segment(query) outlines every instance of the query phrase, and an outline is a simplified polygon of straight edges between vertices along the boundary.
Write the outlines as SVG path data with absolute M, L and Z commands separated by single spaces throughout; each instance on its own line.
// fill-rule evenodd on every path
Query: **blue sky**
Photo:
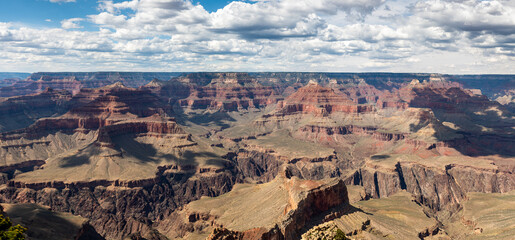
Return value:
M 0 8 L 0 71 L 101 71 L 106 70 L 171 71 L 366 71 L 469 73 L 515 73 L 515 0 L 474 0 L 460 1 L 438 0 L 268 0 L 264 1 L 164 0 L 1 0 Z
M 61 2 L 55 3 L 48 0 L 2 0 L 0 4 L 0 22 L 14 22 L 37 27 L 59 27 L 62 20 L 65 19 L 80 17 L 93 14 L 98 13 L 98 0 L 77 0 L 74 2 Z M 222 0 L 203 0 L 201 1 L 193 1 L 194 4 L 200 4 L 208 11 L 212 12 L 224 7 L 232 1 Z M 123 0 L 112 1 L 115 2 L 123 2 Z M 88 27 L 94 27 L 93 25 Z
M 13 22 L 36 27 L 60 27 L 60 21 L 64 19 L 78 17 L 90 14 L 94 14 L 98 12 L 97 9 L 98 3 L 94 0 L 78 0 L 74 3 L 55 3 L 45 0 L 2 0 L 0 10 L 0 22 Z M 44 21 L 48 19 L 53 22 Z

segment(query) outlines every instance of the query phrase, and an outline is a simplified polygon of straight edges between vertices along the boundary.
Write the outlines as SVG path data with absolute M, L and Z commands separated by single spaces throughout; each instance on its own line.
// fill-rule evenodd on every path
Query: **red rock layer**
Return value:
M 179 107 L 194 109 L 208 109 L 232 111 L 237 111 L 243 109 L 267 107 L 265 106 L 275 103 L 282 98 L 276 92 L 272 87 L 261 85 L 252 77 L 245 73 L 194 73 L 165 82 L 155 80 L 142 87 L 142 89 L 147 89 L 164 99 L 167 99 L 170 104 L 178 103 Z
M 312 125 L 307 125 L 298 129 L 295 135 L 296 138 L 309 140 L 317 142 L 323 142 L 332 143 L 341 141 L 343 136 L 350 134 L 367 135 L 371 136 L 376 139 L 382 141 L 396 141 L 400 140 L 405 139 L 407 134 L 403 133 L 388 133 L 377 131 L 378 129 L 375 127 L 366 127 L 350 125 L 346 126 L 329 127 Z
M 345 95 L 355 103 L 358 104 L 374 103 L 378 100 L 379 96 L 383 95 L 385 91 L 381 91 L 375 88 L 374 86 L 366 84 L 363 83 L 353 87 L 342 87 L 337 85 L 333 87 L 336 89 L 339 89 L 340 92 Z
M 191 74 L 177 80 L 190 86 L 189 94 L 186 98 L 178 100 L 180 106 L 195 109 L 218 109 L 230 111 L 236 111 L 241 109 L 258 108 L 265 107 L 270 104 L 276 103 L 281 97 L 277 95 L 274 89 L 268 86 L 263 86 L 254 79 L 245 73 L 214 73 L 210 74 Z
M 138 121 L 127 123 L 123 126 L 129 130 L 133 129 L 137 132 L 141 132 L 143 127 L 147 130 L 159 132 L 162 131 L 166 132 L 170 129 L 175 127 L 175 119 L 163 118 L 165 111 L 159 103 L 159 99 L 147 90 L 140 90 L 131 88 L 127 88 L 120 84 L 115 84 L 110 86 L 94 90 L 88 89 L 82 89 L 80 93 L 73 99 L 78 107 L 72 109 L 64 115 L 57 117 L 40 119 L 27 128 L 2 134 L 2 140 L 15 139 L 20 137 L 37 138 L 48 130 L 73 131 L 82 131 L 97 130 L 121 122 L 129 121 L 138 119 Z M 89 101 L 89 103 L 85 104 L 82 103 Z M 168 124 L 174 125 L 172 128 Z
M 448 111 L 453 111 L 458 110 L 465 105 L 468 107 L 482 107 L 493 104 L 491 103 L 486 96 L 475 94 L 471 91 L 461 88 L 458 83 L 446 82 L 440 82 L 420 83 L 414 80 L 412 83 L 399 89 L 395 89 L 391 92 L 387 91 L 378 97 L 377 104 L 377 108 L 393 108 L 404 109 L 408 107 L 420 107 L 447 110 Z
M 277 102 L 279 98 L 271 87 L 259 86 L 252 86 L 248 87 L 244 86 L 206 86 L 195 89 L 186 99 L 179 100 L 179 106 L 197 109 L 203 109 L 207 108 L 212 109 L 221 109 L 231 111 L 235 111 L 239 109 L 258 108 L 265 107 L 270 104 Z
M 163 118 L 156 114 L 150 117 L 146 118 L 142 118 L 125 122 L 118 123 L 106 126 L 99 129 L 97 141 L 102 146 L 107 146 L 111 147 L 115 146 L 112 143 L 111 138 L 115 136 L 127 134 L 137 134 L 144 133 L 148 136 L 159 137 L 164 135 L 162 134 L 182 134 L 185 139 L 191 137 L 177 124 L 173 118 Z
M 94 100 L 82 106 L 71 109 L 68 113 L 56 118 L 43 119 L 35 123 L 36 127 L 44 129 L 54 128 L 77 129 L 75 128 L 96 129 L 116 123 L 116 122 L 159 114 L 163 113 L 164 111 L 159 104 L 159 99 L 153 95 L 147 90 L 140 90 L 124 87 L 119 84 L 107 87 L 93 90 L 83 89 L 75 99 L 78 101 L 87 101 L 94 98 Z
M 337 112 L 352 113 L 360 113 L 373 111 L 372 106 L 364 105 L 359 105 L 347 98 L 342 94 L 337 94 L 333 89 L 324 87 L 314 83 L 309 83 L 309 84 L 301 88 L 296 92 L 292 94 L 283 101 L 278 104 L 279 113 L 285 114 L 285 115 L 297 113 L 320 115 L 325 115 Z
M 307 180 L 303 184 L 312 186 L 313 188 L 299 194 L 298 183 L 294 181 L 286 183 L 284 187 L 289 191 L 290 198 L 290 202 L 286 209 L 282 218 L 274 227 L 261 227 L 250 229 L 243 231 L 235 231 L 224 228 L 217 223 L 215 218 L 211 216 L 191 217 L 189 218 L 191 226 L 198 221 L 205 221 L 209 225 L 216 226 L 212 233 L 207 239 L 245 239 L 249 240 L 256 239 L 299 239 L 300 235 L 300 231 L 312 218 L 326 214 L 326 211 L 339 205 L 341 209 L 349 204 L 347 188 L 342 180 L 335 181 L 329 185 L 319 185 L 314 181 Z M 297 194 L 300 195 L 299 198 L 292 196 Z M 191 231 L 195 230 L 190 227 Z

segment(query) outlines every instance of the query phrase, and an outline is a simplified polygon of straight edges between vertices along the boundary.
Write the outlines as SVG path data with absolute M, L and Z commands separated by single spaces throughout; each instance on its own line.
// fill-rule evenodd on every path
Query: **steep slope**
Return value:
M 278 104 L 279 111 L 277 110 L 279 114 L 291 114 L 298 113 L 319 115 L 323 116 L 337 112 L 350 113 L 358 113 L 371 111 L 371 107 L 359 105 L 348 99 L 342 94 L 338 94 L 332 89 L 323 87 L 313 81 L 312 81 L 289 96 L 282 102 Z
M 59 91 L 48 88 L 46 90 L 38 94 L 17 97 L 5 98 L 0 99 L 0 132 L 4 132 L 27 127 L 40 118 L 49 117 L 62 114 L 68 110 L 71 106 L 70 100 L 72 99 L 71 93 L 66 91 Z
M 175 121 L 166 114 L 168 107 L 149 91 L 124 87 L 121 83 L 102 88 L 93 90 L 82 90 L 73 101 L 77 102 L 93 100 L 69 111 L 61 116 L 41 119 L 27 128 L 3 134 L 1 153 L 5 162 L 1 170 L 6 173 L 7 186 L 0 191 L 4 202 L 19 203 L 33 202 L 49 206 L 54 210 L 70 212 L 89 218 L 93 227 L 107 239 L 117 239 L 138 233 L 153 235 L 152 222 L 166 214 L 169 210 L 196 199 L 203 195 L 216 196 L 229 190 L 236 180 L 231 170 L 231 163 L 221 157 L 227 153 L 224 149 L 210 147 L 208 143 L 185 132 Z
M 194 109 L 208 109 L 232 111 L 236 111 L 240 109 L 259 108 L 265 107 L 270 104 L 277 102 L 280 98 L 271 87 L 262 86 L 255 79 L 244 73 L 218 73 L 205 76 L 200 76 L 197 74 L 190 74 L 177 80 L 179 82 L 196 85 L 187 98 L 179 100 L 179 106 Z
M 173 215 L 158 229 L 172 238 L 201 239 L 212 233 L 207 239 L 219 239 L 224 235 L 238 239 L 294 239 L 300 236 L 299 231 L 316 217 L 322 217 L 328 214 L 327 210 L 333 209 L 333 213 L 343 210 L 348 203 L 347 190 L 341 181 L 335 179 L 320 181 L 301 180 L 294 177 L 290 179 L 281 175 L 271 182 L 259 185 L 236 185 L 232 191 L 216 198 L 203 198 L 189 204 L 180 212 Z
M 19 115 L 28 121 L 0 135 L 0 183 L 0 200 L 9 203 L 35 203 L 88 218 L 96 231 L 107 239 L 139 238 L 158 239 L 181 237 L 195 239 L 232 237 L 250 239 L 281 237 L 296 239 L 306 232 L 316 234 L 326 228 L 342 230 L 352 238 L 428 238 L 505 236 L 499 233 L 511 226 L 509 221 L 491 221 L 481 215 L 497 218 L 503 210 L 510 211 L 505 198 L 515 187 L 513 141 L 513 113 L 510 109 L 446 79 L 450 76 L 434 74 L 394 74 L 380 73 L 358 74 L 302 73 L 194 73 L 163 81 L 155 79 L 140 88 L 130 88 L 118 83 L 94 89 L 82 88 L 73 94 L 54 90 L 35 95 L 5 99 L 5 114 L 9 116 L 10 107 L 24 106 L 27 110 Z M 489 199 L 500 204 L 487 206 L 492 216 L 473 208 Z M 352 207 L 347 206 L 343 188 L 349 189 Z M 33 117 L 30 105 L 40 106 Z M 486 193 L 485 197 L 476 197 L 472 192 Z M 318 230 L 310 228 L 325 222 Z
M 19 224 L 28 228 L 26 234 L 28 238 L 37 240 L 52 239 L 58 240 L 81 239 L 86 239 L 99 240 L 104 239 L 88 224 L 88 220 L 79 216 L 75 216 L 69 213 L 53 212 L 47 208 L 34 204 L 2 204 L 2 206 L 8 215 L 15 224 Z
M 456 87 L 451 83 L 432 81 L 424 83 L 414 80 L 408 85 L 393 91 L 398 97 L 390 102 L 406 104 L 400 108 L 398 104 L 369 112 L 355 113 L 341 113 L 328 111 L 326 107 L 342 102 L 336 92 L 332 91 L 318 98 L 318 91 L 306 91 L 305 89 L 325 89 L 312 83 L 292 94 L 284 102 L 307 109 L 318 109 L 318 111 L 292 111 L 287 115 L 276 113 L 284 113 L 287 107 L 281 106 L 274 113 L 264 116 L 253 123 L 254 131 L 243 131 L 233 132 L 229 129 L 220 133 L 220 137 L 237 140 L 242 139 L 239 145 L 246 149 L 253 149 L 254 144 L 249 134 L 260 139 L 274 131 L 283 131 L 282 136 L 288 135 L 303 141 L 307 140 L 335 149 L 337 154 L 335 160 L 326 162 L 337 166 L 335 172 L 344 176 L 350 172 L 342 171 L 342 166 L 359 168 L 346 182 L 364 186 L 368 196 L 378 198 L 392 195 L 402 189 L 406 189 L 417 198 L 417 202 L 427 206 L 435 212 L 444 211 L 455 211 L 466 197 L 466 193 L 471 191 L 490 192 L 504 192 L 511 191 L 515 185 L 515 180 L 512 175 L 513 155 L 508 146 L 513 145 L 512 120 L 511 113 L 498 104 L 464 89 Z M 261 151 L 271 156 L 284 151 L 283 142 L 273 146 L 269 145 Z M 325 171 L 332 168 L 326 165 L 318 170 L 318 174 L 312 175 L 296 171 L 297 176 L 311 178 L 331 175 Z M 488 117 L 489 112 L 495 112 L 496 118 Z M 407 176 L 402 173 L 413 174 Z M 240 135 L 237 139 L 235 133 Z
M 72 109 L 67 113 L 57 117 L 43 118 L 39 119 L 29 127 L 1 134 L 1 146 L 0 155 L 3 156 L 4 165 L 18 164 L 27 161 L 44 160 L 55 155 L 80 146 L 91 143 L 93 139 L 101 137 L 96 130 L 120 122 L 166 112 L 161 108 L 157 108 L 158 99 L 148 92 L 127 88 L 119 84 L 115 84 L 95 91 L 99 95 L 92 101 L 84 105 L 79 104 L 83 99 L 80 95 L 72 99 L 78 106 Z
M 6 133 L 2 137 L 3 148 L 0 153 L 4 156 L 5 166 L 22 163 L 28 160 L 44 160 L 46 164 L 42 169 L 17 176 L 18 182 L 42 182 L 54 180 L 68 182 L 98 180 L 133 180 L 153 178 L 159 165 L 176 163 L 180 155 L 189 152 L 196 152 L 199 147 L 192 137 L 179 127 L 174 119 L 166 116 L 166 106 L 160 104 L 160 100 L 147 91 L 128 88 L 120 84 L 115 84 L 98 89 L 101 95 L 85 105 L 72 109 L 67 113 L 58 117 L 40 119 L 28 128 Z M 77 170 L 80 174 L 69 174 Z
M 494 100 L 496 96 L 508 89 L 513 89 L 515 86 L 515 76 L 511 75 L 497 75 L 491 74 L 493 75 L 452 75 L 449 80 L 457 82 L 463 85 L 463 87 L 471 89 L 479 89 L 482 94 L 486 96 L 492 100 Z

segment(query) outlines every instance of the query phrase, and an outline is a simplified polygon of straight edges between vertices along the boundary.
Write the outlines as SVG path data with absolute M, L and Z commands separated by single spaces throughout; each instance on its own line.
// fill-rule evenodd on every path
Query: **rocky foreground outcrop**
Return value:
M 87 219 L 79 216 L 75 216 L 69 213 L 51 211 L 46 207 L 39 205 L 30 203 L 18 204 L 7 204 L 3 203 L 1 207 L 6 211 L 1 214 L 7 214 L 14 224 L 19 224 L 27 228 L 26 235 L 29 239 L 44 239 L 67 240 L 71 239 L 82 240 L 88 239 L 93 240 L 102 240 L 104 238 L 96 232 L 94 228 L 89 224 Z
M 355 231 L 354 227 L 347 229 L 341 223 L 359 215 L 357 226 L 366 234 L 379 230 L 394 236 L 428 236 L 441 227 L 444 221 L 462 208 L 472 192 L 505 193 L 515 189 L 513 150 L 513 116 L 510 109 L 447 80 L 446 76 L 423 74 L 416 81 L 410 73 L 394 77 L 387 74 L 296 74 L 192 73 L 165 82 L 155 79 L 141 88 L 131 88 L 118 83 L 94 89 L 88 89 L 65 84 L 85 81 L 72 75 L 57 88 L 69 88 L 72 92 L 48 90 L 35 95 L 0 100 L 0 111 L 27 120 L 17 127 L 6 121 L 6 131 L 0 134 L 1 201 L 12 203 L 34 203 L 88 218 L 89 222 L 84 232 L 90 227 L 107 239 L 137 238 L 158 239 L 185 237 L 255 239 L 297 239 L 310 227 L 333 220 L 348 233 Z M 403 199 L 415 207 L 426 223 L 405 235 L 396 235 L 380 227 L 380 216 L 368 221 L 365 213 L 350 207 L 345 184 L 359 186 L 361 192 L 356 199 L 385 199 L 403 194 Z M 43 76 L 33 81 L 56 84 L 60 81 Z
M 189 178 L 194 174 L 190 172 L 168 173 L 157 173 L 155 180 L 150 184 L 132 184 L 125 187 L 114 187 L 112 182 L 105 186 L 94 183 L 88 183 L 68 185 L 52 185 L 39 189 L 33 189 L 29 187 L 10 187 L 0 190 L 1 201 L 12 203 L 35 203 L 47 206 L 56 211 L 69 212 L 89 219 L 91 225 L 103 236 L 108 239 L 120 239 L 135 233 L 139 233 L 144 236 L 152 233 L 152 222 L 157 221 L 165 216 L 178 207 L 203 196 L 217 196 L 230 190 L 236 180 L 230 172 L 226 171 L 214 174 L 201 175 L 194 179 Z
M 3 146 L 0 150 L 5 162 L 2 168 L 7 174 L 7 184 L 0 194 L 3 202 L 16 203 L 34 203 L 49 206 L 51 210 L 68 212 L 88 218 L 91 225 L 104 237 L 110 239 L 120 239 L 132 234 L 153 235 L 152 223 L 162 218 L 178 207 L 203 196 L 217 196 L 230 190 L 236 181 L 236 175 L 230 164 L 223 161 L 216 152 L 208 152 L 205 145 L 200 146 L 174 120 L 166 115 L 166 106 L 162 106 L 158 98 L 147 90 L 139 90 L 125 87 L 121 84 L 116 84 L 95 90 L 85 90 L 76 95 L 76 102 L 86 102 L 60 116 L 40 119 L 27 128 L 2 134 L 0 142 Z M 88 97 L 93 99 L 87 102 Z
M 342 212 L 348 204 L 347 189 L 341 180 L 336 179 L 319 181 L 303 180 L 293 177 L 289 178 L 287 172 L 286 175 L 280 175 L 271 182 L 259 185 L 238 185 L 230 192 L 215 198 L 206 198 L 190 203 L 179 212 L 173 214 L 158 227 L 160 231 L 173 238 L 179 237 L 190 238 L 192 234 L 210 234 L 207 239 L 295 239 L 300 237 L 300 230 L 309 223 L 328 214 L 337 214 Z

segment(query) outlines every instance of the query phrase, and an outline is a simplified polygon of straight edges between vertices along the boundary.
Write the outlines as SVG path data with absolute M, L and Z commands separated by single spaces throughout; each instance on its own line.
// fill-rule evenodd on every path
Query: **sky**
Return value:
M 362 72 L 419 72 L 465 74 L 515 74 L 515 0 L 255 0 L 239 1 L 215 0 L 0 0 L 0 72 L 70 71 L 245 71 Z

